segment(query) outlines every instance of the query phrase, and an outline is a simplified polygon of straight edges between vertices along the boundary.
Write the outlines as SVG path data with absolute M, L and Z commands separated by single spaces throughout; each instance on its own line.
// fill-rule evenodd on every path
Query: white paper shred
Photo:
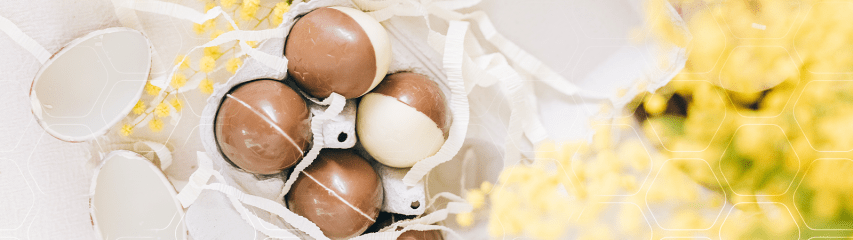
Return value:
M 40 63 L 44 64 L 53 54 L 49 52 L 37 42 L 24 33 L 13 23 L 8 19 L 4 17 L 0 16 L 0 31 L 4 32 L 10 38 L 22 47 L 27 51 L 31 53 Z
M 155 142 L 142 140 L 133 143 L 133 151 L 137 153 L 143 154 L 147 159 L 151 160 L 155 159 L 154 157 L 159 160 L 159 168 L 164 171 L 171 166 L 173 160 L 172 158 L 171 151 L 163 144 Z
M 453 158 L 461 147 L 467 131 L 469 116 L 469 107 L 462 74 L 462 58 L 464 43 L 464 37 L 468 27 L 468 22 L 451 21 L 448 31 L 447 42 L 445 46 L 444 59 L 444 66 L 447 77 L 447 81 L 451 91 L 450 101 L 449 104 L 453 119 L 450 128 L 448 138 L 436 154 L 418 162 L 412 167 L 403 179 L 404 183 L 410 186 L 417 184 L 434 167 Z

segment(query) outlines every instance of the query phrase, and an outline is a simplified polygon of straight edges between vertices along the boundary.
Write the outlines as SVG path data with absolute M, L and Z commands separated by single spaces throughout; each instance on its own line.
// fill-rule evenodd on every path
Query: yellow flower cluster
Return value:
M 208 20 L 201 24 L 194 24 L 193 29 L 196 34 L 201 34 L 211 30 L 215 28 L 215 21 L 213 20 Z
M 242 65 L 242 60 L 239 58 L 233 58 L 229 59 L 226 65 L 226 70 L 233 74 L 236 73 L 237 69 Z
M 141 100 L 139 100 L 132 109 L 132 111 L 133 113 L 138 115 L 143 113 L 146 109 L 145 102 Z
M 853 203 L 846 200 L 853 196 L 853 180 L 849 174 L 853 162 L 834 159 L 853 159 L 853 127 L 849 127 L 853 119 L 853 86 L 851 82 L 853 29 L 848 22 L 853 21 L 853 1 L 792 1 L 762 0 L 740 1 L 682 1 L 672 0 L 673 4 L 685 19 L 692 38 L 688 43 L 681 29 L 664 18 L 659 18 L 652 24 L 655 35 L 689 50 L 688 60 L 684 70 L 669 84 L 657 92 L 637 100 L 642 107 L 644 131 L 666 157 L 701 159 L 708 164 L 684 164 L 679 170 L 694 181 L 727 198 L 739 210 L 732 213 L 759 217 L 736 227 L 714 226 L 723 236 L 742 239 L 765 238 L 786 239 L 800 231 L 800 238 L 823 236 L 817 229 L 847 229 L 853 220 Z M 800 229 L 791 220 L 781 221 L 773 211 L 788 211 L 799 219 Z M 770 201 L 780 203 L 773 208 L 748 202 Z M 658 0 L 648 0 L 652 5 L 666 3 Z M 664 14 L 659 11 L 649 9 L 651 14 Z M 689 216 L 690 211 L 677 216 Z M 785 223 L 775 227 L 774 222 Z
M 146 84 L 144 88 L 144 91 L 148 94 L 154 96 L 158 95 L 160 92 L 161 88 L 153 85 L 148 82 L 146 82 Z
M 214 30 L 211 34 L 210 38 L 211 40 L 215 39 L 221 35 L 221 34 L 225 33 L 225 31 L 219 30 Z
M 155 107 L 154 112 L 155 116 L 160 117 L 168 117 L 170 114 L 170 110 L 168 104 L 164 103 L 160 103 Z
M 283 21 L 283 15 L 287 12 L 288 12 L 290 8 L 290 4 L 286 2 L 278 2 L 273 9 L 273 13 L 271 16 L 272 25 L 276 25 L 274 26 L 280 25 Z
M 207 78 L 203 79 L 202 79 L 199 84 L 199 89 L 202 93 L 209 94 L 213 93 L 214 88 L 213 85 L 213 81 Z
M 158 118 L 152 118 L 148 123 L 148 125 L 151 131 L 156 132 L 158 132 L 162 130 L 164 126 L 164 124 L 162 120 Z
M 584 142 L 576 142 L 557 145 L 552 142 L 545 142 L 538 148 L 535 162 L 531 165 L 518 165 L 506 168 L 500 176 L 496 187 L 482 186 L 481 190 L 491 189 L 490 197 L 491 209 L 489 220 L 489 232 L 493 237 L 524 234 L 539 239 L 559 239 L 564 233 L 569 225 L 576 224 L 570 216 L 576 215 L 584 206 L 584 202 L 602 200 L 597 197 L 591 197 L 589 192 L 608 191 L 614 191 L 618 190 L 618 185 L 602 186 L 591 188 L 587 188 L 581 185 L 588 180 L 585 168 L 579 160 L 573 160 L 577 156 L 589 154 L 590 146 Z M 596 165 L 588 170 L 597 171 L 606 171 L 616 166 L 610 165 L 614 159 L 608 159 L 606 164 Z M 469 194 L 468 196 L 469 202 L 476 206 L 480 204 L 479 196 Z M 600 185 L 599 179 L 590 181 Z M 605 157 L 612 157 L 612 154 L 605 154 Z
M 220 0 L 220 6 L 222 6 L 224 8 L 230 8 L 238 4 L 239 1 L 237 0 Z
M 123 124 L 119 132 L 122 136 L 129 136 L 131 133 L 132 135 L 133 128 L 134 127 L 128 124 Z
M 185 61 L 186 56 L 184 55 L 177 55 L 174 62 L 175 65 L 178 65 L 180 70 L 185 70 L 189 68 L 189 62 L 187 61 Z M 151 94 L 154 95 L 156 94 Z
M 162 131 L 165 127 L 166 122 L 164 118 L 170 117 L 173 112 L 180 112 L 185 104 L 180 100 L 181 96 L 186 91 L 180 89 L 185 87 L 187 83 L 194 84 L 197 80 L 198 91 L 204 94 L 209 94 L 213 92 L 215 83 L 224 81 L 229 76 L 216 70 L 221 66 L 232 75 L 243 65 L 243 60 L 236 49 L 238 42 L 230 46 L 215 46 L 205 47 L 200 55 L 192 52 L 175 56 L 174 65 L 179 70 L 169 77 L 169 89 L 164 90 L 147 82 L 143 91 L 148 95 L 141 98 L 132 109 L 133 119 L 129 120 L 118 129 L 118 133 L 128 137 L 139 124 L 147 124 L 149 129 L 154 132 Z M 290 6 L 286 1 L 268 2 L 263 3 L 259 0 L 229 0 L 209 1 L 205 0 L 203 10 L 207 12 L 218 5 L 232 16 L 240 15 L 236 23 L 241 29 L 256 30 L 276 27 L 282 20 L 282 16 L 288 11 Z M 192 30 L 200 37 L 208 36 L 212 40 L 229 31 L 233 31 L 234 27 L 220 18 L 215 18 L 192 26 Z M 258 10 L 263 9 L 269 9 L 268 15 L 258 16 Z M 254 48 L 258 46 L 258 41 L 245 41 L 249 46 Z M 230 54 L 227 61 L 217 61 L 226 54 Z M 196 65 L 198 69 L 191 67 Z
M 224 53 L 221 51 L 219 46 L 211 46 L 213 47 L 208 47 L 204 48 L 204 54 L 203 56 L 209 57 L 215 59 L 217 59 L 223 55 Z
M 644 110 L 648 113 L 653 115 L 657 115 L 661 113 L 665 110 L 666 106 L 666 103 L 667 99 L 660 95 L 656 94 L 650 94 L 645 98 L 644 103 Z
M 584 143 L 544 143 L 538 147 L 534 162 L 506 168 L 488 198 L 490 209 L 490 231 L 493 236 L 520 235 L 537 239 L 553 239 L 571 230 L 580 239 L 628 239 L 651 238 L 797 239 L 820 238 L 829 234 L 849 237 L 850 232 L 830 229 L 849 229 L 853 220 L 853 159 L 853 71 L 853 13 L 853 1 L 777 0 L 724 1 L 716 0 L 646 0 L 653 36 L 689 50 L 686 66 L 669 84 L 656 92 L 638 96 L 626 111 L 635 113 L 632 117 L 640 120 L 641 132 L 656 149 L 648 149 L 638 141 L 619 140 L 613 126 L 599 127 L 589 147 Z M 671 3 L 686 21 L 686 25 L 673 24 L 663 4 Z M 474 204 L 479 200 L 476 195 L 465 196 Z M 561 214 L 562 219 L 551 218 L 552 212 Z
M 186 84 L 187 80 L 187 78 L 184 74 L 180 73 L 175 73 L 172 78 L 170 85 L 172 88 L 177 89 L 182 87 Z
M 210 73 L 215 69 L 216 65 L 216 59 L 210 56 L 204 56 L 200 59 L 199 63 L 199 67 L 200 71 L 206 73 Z
M 178 112 L 182 111 L 183 103 L 178 97 L 174 98 L 170 101 L 170 105 Z
M 465 199 L 471 206 L 472 204 L 474 210 L 477 210 L 483 207 L 486 203 L 486 195 L 491 191 L 492 187 L 491 183 L 487 182 L 483 182 L 479 189 L 469 189 L 465 194 Z M 468 227 L 474 224 L 475 217 L 474 212 L 463 212 L 456 215 L 455 219 L 457 223 L 461 226 Z
M 244 0 L 240 11 L 242 20 L 249 20 L 255 18 L 255 16 L 260 6 L 260 0 Z

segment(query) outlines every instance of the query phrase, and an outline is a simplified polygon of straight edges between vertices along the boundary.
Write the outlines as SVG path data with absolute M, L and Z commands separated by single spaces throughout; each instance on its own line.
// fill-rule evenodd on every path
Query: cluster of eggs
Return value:
M 224 97 L 216 115 L 214 130 L 217 143 L 224 158 L 235 167 L 254 174 L 275 174 L 295 166 L 308 151 L 312 137 L 310 129 L 310 115 L 305 98 L 293 89 L 297 87 L 311 97 L 322 99 L 336 92 L 348 99 L 361 98 L 357 112 L 356 131 L 361 144 L 370 156 L 385 165 L 398 168 L 411 167 L 418 161 L 435 154 L 447 138 L 450 116 L 446 98 L 436 83 L 425 76 L 406 72 L 388 74 L 391 57 L 390 39 L 384 27 L 368 15 L 356 9 L 341 7 L 317 8 L 298 19 L 290 31 L 284 47 L 284 54 L 288 61 L 288 72 L 293 86 L 279 80 L 259 79 L 236 86 Z M 311 165 L 300 173 L 285 201 L 290 210 L 314 222 L 329 238 L 342 239 L 360 235 L 370 227 L 389 223 L 377 220 L 384 200 L 384 192 L 380 178 L 367 160 L 352 149 L 323 149 Z M 428 240 L 441 234 L 411 233 L 404 234 L 422 236 Z

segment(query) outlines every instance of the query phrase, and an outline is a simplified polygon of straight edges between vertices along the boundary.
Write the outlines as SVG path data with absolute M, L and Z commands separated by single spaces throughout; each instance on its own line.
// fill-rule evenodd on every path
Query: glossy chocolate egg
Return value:
M 252 173 L 263 174 L 275 174 L 296 164 L 308 149 L 311 137 L 310 128 L 309 111 L 304 99 L 288 86 L 278 81 L 272 80 L 258 80 L 236 86 L 231 92 L 225 95 L 216 116 L 214 129 L 217 143 L 225 159 L 237 167 Z
M 358 10 L 344 7 L 323 7 L 315 10 L 300 18 L 293 26 L 286 40 L 284 54 L 288 60 L 288 72 L 303 91 L 316 98 L 326 98 L 333 92 L 343 95 L 347 99 L 359 97 L 373 89 L 387 73 L 391 58 L 391 49 L 390 40 L 386 31 L 375 19 Z
M 286 201 L 290 210 L 306 218 L 316 224 L 327 237 L 334 239 L 345 239 L 360 235 L 370 226 L 374 224 L 382 206 L 384 193 L 379 176 L 365 159 L 348 149 L 323 149 L 313 163 L 300 174 L 286 197 Z
M 443 236 L 439 230 L 417 231 L 413 230 L 409 230 L 401 234 L 396 240 L 442 240 Z
M 381 212 L 377 218 L 377 222 L 368 229 L 365 233 L 374 233 L 387 227 L 396 222 L 415 218 L 416 216 L 412 216 L 393 213 L 385 212 Z M 402 233 L 396 240 L 442 240 L 443 238 L 441 231 L 437 230 L 421 231 L 412 230 Z M 401 227 L 397 227 L 396 230 L 398 231 L 404 229 Z
M 388 226 L 389 226 L 395 222 L 414 218 L 415 216 L 406 215 L 394 213 L 386 212 L 382 211 L 384 212 L 380 212 L 376 219 L 376 222 L 365 231 L 365 233 L 372 233 L 377 232 Z
M 361 100 L 358 110 L 356 128 L 358 136 L 365 150 L 378 161 L 388 166 L 402 168 L 413 166 L 416 162 L 433 155 L 440 149 L 448 135 L 451 117 L 446 98 L 437 83 L 420 74 L 404 72 L 388 75 L 372 92 L 365 95 Z

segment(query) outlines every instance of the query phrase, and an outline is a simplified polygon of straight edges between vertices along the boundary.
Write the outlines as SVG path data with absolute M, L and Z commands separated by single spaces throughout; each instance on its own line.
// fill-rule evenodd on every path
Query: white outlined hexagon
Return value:
M 34 171 L 33 163 L 32 159 L 39 157 L 33 157 L 38 154 L 39 150 L 48 146 L 48 143 L 44 143 L 41 141 L 62 141 L 58 139 L 47 133 L 43 131 L 38 138 L 34 148 L 28 156 L 26 163 L 26 168 L 28 173 L 33 177 L 34 189 L 43 194 L 52 193 L 58 189 L 50 186 L 56 185 L 55 181 L 50 181 L 52 180 L 44 177 L 40 178 L 33 173 L 39 171 Z M 78 169 L 82 171 L 73 171 L 66 169 L 69 174 L 85 175 L 86 170 Z M 42 161 L 49 161 L 52 159 L 39 159 Z M 47 181 L 47 183 L 39 183 L 40 179 L 42 181 Z M 82 164 L 77 165 L 73 165 L 74 166 L 83 167 Z M 51 176 L 54 177 L 68 177 L 67 176 Z M 51 172 L 56 173 L 55 170 Z
M 12 135 L 10 137 L 16 138 L 15 145 L 7 146 L 0 146 L 0 152 L 11 152 L 17 149 L 26 134 L 28 129 L 35 123 L 34 117 L 28 121 L 27 121 L 25 126 L 21 126 L 9 124 L 3 124 L 0 128 L 4 134 Z M 13 88 L 21 91 L 13 91 L 14 94 L 5 94 L 0 97 L 0 102 L 17 102 L 14 100 L 9 100 L 16 98 L 24 99 L 25 102 L 29 102 L 29 96 L 26 95 L 26 91 L 16 81 L 8 80 L 0 80 L 0 85 L 6 87 Z M 33 116 L 30 112 L 30 107 L 27 105 L 23 105 L 13 104 L 12 107 L 17 107 L 17 110 L 26 112 L 25 116 Z M 8 121 L 3 117 L 14 117 L 16 114 L 2 114 L 0 117 L 0 122 L 8 123 L 13 121 Z
M 665 230 L 670 231 L 688 231 L 707 230 L 711 229 L 715 225 L 722 213 L 725 207 L 725 206 L 721 204 L 719 212 L 715 218 L 713 223 L 709 227 L 701 229 L 673 229 L 664 227 L 654 214 L 654 212 L 649 204 L 648 197 L 648 192 L 652 189 L 657 178 L 660 173 L 660 170 L 655 176 L 655 177 L 649 185 L 645 198 L 646 206 L 649 212 L 653 219 L 659 227 Z M 670 161 L 677 160 L 682 160 L 701 161 L 705 163 L 708 167 L 708 169 L 714 177 L 720 189 L 724 189 L 723 188 L 718 178 L 710 165 L 706 160 L 698 158 L 674 158 L 666 160 L 661 166 L 661 169 L 667 165 Z M 726 194 L 723 190 L 723 200 L 726 196 Z
M 792 111 L 794 111 L 793 118 L 798 128 L 802 133 L 806 141 L 813 150 L 820 152 L 849 152 L 853 151 L 853 146 L 848 150 L 822 150 L 816 149 L 812 141 L 813 139 L 817 139 L 813 136 L 809 136 L 803 129 L 803 127 L 799 121 L 796 112 L 799 101 L 805 93 L 811 84 L 817 82 L 817 83 L 834 82 L 853 82 L 853 80 L 814 80 L 807 82 L 797 99 L 794 103 Z
M 729 30 L 733 37 L 737 39 L 782 39 L 792 32 L 791 31 L 796 23 L 792 22 L 791 21 L 791 25 L 787 27 L 787 30 L 783 36 L 777 37 L 754 38 L 740 37 L 735 32 L 735 31 L 731 29 L 730 25 L 727 21 L 726 23 L 726 18 L 722 18 L 726 26 Z M 794 16 L 788 16 L 789 18 L 796 19 L 802 12 L 802 3 L 798 0 L 794 1 L 788 1 L 791 2 L 795 2 L 797 6 L 796 8 L 798 13 Z M 789 4 L 794 5 L 793 3 L 789 3 Z M 754 23 L 757 24 L 761 24 L 759 23 Z M 765 31 L 767 30 L 761 29 Z
M 726 217 L 720 225 L 719 234 L 721 240 L 723 239 L 723 234 L 722 234 L 725 224 L 730 216 L 732 215 L 737 208 L 736 206 L 742 204 L 770 204 L 779 205 L 783 206 L 786 211 L 789 215 L 793 221 L 793 222 L 797 227 L 798 235 L 798 239 L 802 237 L 802 232 L 800 229 L 795 217 L 794 217 L 789 208 L 785 205 L 781 203 L 775 202 L 742 202 L 734 204 L 732 208 L 731 206 L 729 213 L 726 216 Z
M 713 138 L 708 139 L 708 142 L 703 149 L 699 150 L 682 150 L 676 151 L 668 148 L 658 132 L 658 130 L 653 127 L 651 128 L 655 134 L 655 136 L 665 150 L 671 152 L 702 152 L 708 149 L 711 145 L 713 141 L 717 136 L 721 128 L 727 117 L 727 111 L 722 111 L 723 116 L 716 128 Z M 681 81 L 686 82 L 706 82 L 710 84 L 714 84 L 709 81 L 705 80 L 672 80 L 671 82 Z M 726 100 L 720 93 L 715 91 L 722 102 Z
M 725 72 L 726 67 L 729 66 L 728 61 L 732 54 L 736 51 L 745 51 L 738 49 L 757 48 L 765 48 L 780 49 L 784 50 L 789 59 L 792 66 L 794 66 L 798 77 L 801 74 L 796 61 L 792 57 L 789 50 L 784 48 L 780 46 L 757 46 L 746 45 L 742 46 L 738 46 L 731 50 L 731 52 L 721 68 L 720 72 L 716 77 L 720 87 L 727 90 L 725 94 L 727 98 L 730 102 L 734 103 L 734 101 L 730 95 L 730 88 L 727 88 L 721 79 L 722 72 Z M 757 115 L 747 115 L 743 114 L 741 110 L 735 107 L 736 112 L 742 117 L 749 118 L 774 118 L 780 116 L 784 112 L 784 108 L 774 115 Z M 773 86 L 763 90 L 771 89 L 777 85 L 782 84 L 786 81 L 788 81 L 786 78 L 772 84 Z M 784 106 L 787 106 L 793 96 L 793 92 L 787 98 Z M 799 87 L 800 81 L 796 81 L 796 85 L 794 85 Z
M 799 34 L 799 32 L 802 28 L 808 21 L 810 16 L 812 16 L 813 10 L 820 5 L 829 4 L 833 4 L 846 3 L 851 10 L 853 10 L 853 3 L 844 1 L 820 1 L 810 7 L 808 12 L 806 13 L 805 17 L 798 28 L 795 34 Z M 834 71 L 815 71 L 811 69 L 808 69 L 809 72 L 818 74 L 825 73 L 853 73 L 853 71 L 840 71 L 842 72 Z M 803 59 L 798 50 L 797 38 L 794 38 L 793 41 L 792 48 L 799 58 Z
M 796 172 L 786 188 L 782 193 L 776 194 L 766 194 L 752 195 L 740 194 L 736 192 L 728 178 L 725 174 L 725 171 L 722 171 L 722 165 L 724 160 L 726 160 L 725 155 L 729 150 L 732 146 L 733 138 L 727 145 L 725 149 L 722 154 L 721 159 L 718 163 L 721 174 L 726 182 L 729 190 L 736 195 L 741 196 L 779 196 L 783 195 L 789 191 L 794 181 L 799 174 L 800 170 L 799 167 Z M 746 126 L 772 126 L 778 128 L 782 133 L 785 137 L 786 141 L 785 141 L 790 148 L 790 152 L 794 154 L 797 160 L 798 166 L 801 164 L 801 161 L 793 146 L 788 139 L 787 135 L 782 128 L 777 125 L 771 124 L 743 124 L 736 129 L 732 136 L 736 136 L 740 129 Z
M 1 169 L 4 171 L 0 171 L 0 180 L 4 177 L 8 177 L 10 174 L 2 172 L 9 171 L 13 171 L 17 170 L 18 175 L 19 173 L 20 180 L 24 182 L 26 189 L 30 191 L 31 201 L 30 206 L 26 209 L 26 214 L 24 214 L 20 220 L 20 223 L 16 224 L 19 226 L 12 228 L 4 228 L 0 229 L 1 230 L 10 230 L 19 229 L 24 226 L 25 220 L 30 216 L 35 205 L 35 193 L 28 181 L 27 182 L 23 172 L 20 167 L 17 163 L 13 161 L 8 159 L 0 158 L 0 167 L 5 163 L 12 163 L 7 165 L 15 168 L 14 170 L 10 169 Z M 4 192 L 4 197 L 13 197 L 18 198 L 15 196 L 10 196 L 8 192 Z M 9 202 L 4 201 L 4 205 L 8 205 Z M 2 181 L 6 184 L 12 181 Z M 7 214 L 8 212 L 3 211 Z M 5 218 L 9 216 L 4 216 Z
M 793 205 L 802 218 L 802 214 L 799 209 L 798 205 L 796 201 L 796 197 L 799 192 L 800 186 L 805 182 L 809 172 L 815 164 L 816 165 L 820 161 L 825 161 L 829 160 L 834 161 L 848 161 L 853 162 L 853 160 L 846 158 L 820 158 L 814 160 L 807 168 L 804 173 L 802 179 L 797 186 L 798 187 L 794 190 L 793 197 L 795 200 Z M 844 231 L 853 230 L 853 228 L 843 229 L 833 229 L 819 228 L 815 228 L 809 225 L 808 221 L 803 217 L 803 222 L 806 227 L 811 230 L 832 231 L 832 230 L 839 231 Z

